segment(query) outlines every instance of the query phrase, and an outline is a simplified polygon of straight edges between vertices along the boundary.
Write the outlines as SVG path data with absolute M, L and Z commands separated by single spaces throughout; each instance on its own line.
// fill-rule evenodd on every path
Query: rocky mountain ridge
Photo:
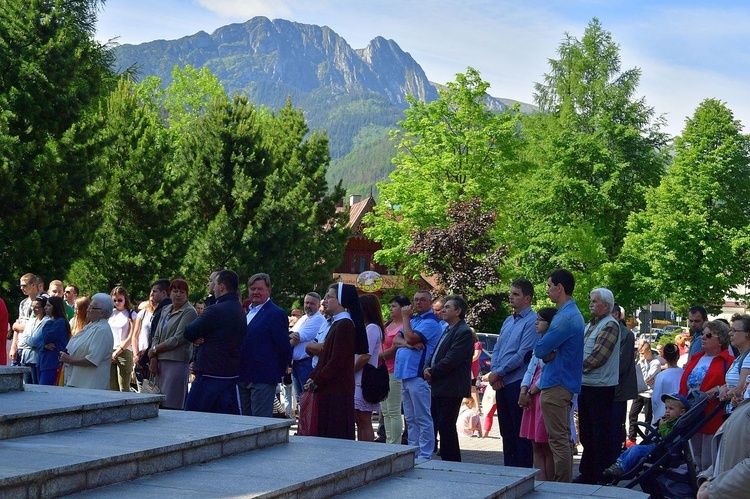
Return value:
M 329 136 L 332 162 L 329 174 L 330 182 L 342 179 L 349 190 L 357 189 L 364 193 L 390 172 L 394 149 L 385 138 L 403 116 L 407 94 L 427 102 L 438 98 L 437 86 L 430 82 L 420 65 L 394 41 L 376 35 L 364 49 L 353 49 L 346 40 L 328 27 L 256 16 L 244 23 L 226 25 L 209 34 L 203 31 L 175 40 L 157 40 L 136 45 L 123 45 L 115 48 L 119 69 L 136 67 L 138 77 L 159 76 L 165 86 L 169 84 L 174 66 L 206 67 L 217 76 L 228 93 L 246 93 L 254 103 L 275 109 L 284 105 L 289 96 L 294 106 L 303 109 L 311 129 L 325 129 Z M 503 101 L 488 96 L 488 106 L 498 111 L 507 107 Z

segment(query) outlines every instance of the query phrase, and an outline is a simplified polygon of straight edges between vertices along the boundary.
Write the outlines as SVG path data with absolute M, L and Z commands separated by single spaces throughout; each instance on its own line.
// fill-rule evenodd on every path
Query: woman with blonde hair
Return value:
M 87 315 L 87 311 L 90 304 L 90 298 L 87 296 L 81 296 L 75 300 L 74 316 L 70 321 L 71 331 L 71 335 L 75 335 L 81 331 L 89 322 Z

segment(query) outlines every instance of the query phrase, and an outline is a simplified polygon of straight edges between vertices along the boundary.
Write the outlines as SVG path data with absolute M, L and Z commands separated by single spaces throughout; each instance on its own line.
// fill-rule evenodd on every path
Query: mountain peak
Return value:
M 197 67 L 206 66 L 219 77 L 228 92 L 244 92 L 250 95 L 260 86 L 272 86 L 289 94 L 323 91 L 335 95 L 374 93 L 403 109 L 406 105 L 406 93 L 426 101 L 437 98 L 437 93 L 418 64 L 392 40 L 375 37 L 365 49 L 355 51 L 332 28 L 258 16 L 243 23 L 232 24 L 218 28 L 210 35 L 202 31 L 178 40 L 151 42 L 138 45 L 123 45 L 116 50 L 120 67 L 139 66 L 142 74 L 160 76 L 165 84 L 169 84 L 172 66 L 190 64 Z

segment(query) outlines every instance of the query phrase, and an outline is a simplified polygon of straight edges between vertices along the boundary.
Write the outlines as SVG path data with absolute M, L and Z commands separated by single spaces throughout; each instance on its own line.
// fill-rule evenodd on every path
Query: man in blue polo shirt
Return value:
M 570 412 L 573 394 L 580 393 L 582 381 L 583 350 L 585 322 L 572 296 L 575 285 L 574 276 L 568 271 L 560 268 L 551 273 L 548 279 L 548 297 L 558 305 L 558 312 L 553 319 L 546 334 L 535 345 L 534 355 L 546 362 L 537 385 L 541 389 L 540 402 L 545 426 L 549 436 L 549 445 L 553 455 L 554 467 L 554 481 L 571 482 L 573 464 L 571 443 Z
M 420 290 L 414 295 L 414 310 L 417 314 L 412 317 L 412 306 L 402 306 L 403 324 L 403 331 L 395 336 L 393 343 L 397 348 L 394 367 L 394 378 L 402 380 L 402 399 L 405 419 L 408 427 L 408 445 L 418 446 L 417 463 L 430 460 L 435 444 L 435 438 L 433 422 L 431 414 L 431 388 L 422 376 L 426 361 L 432 354 L 442 333 L 438 318 L 432 311 L 432 297 L 430 291 Z

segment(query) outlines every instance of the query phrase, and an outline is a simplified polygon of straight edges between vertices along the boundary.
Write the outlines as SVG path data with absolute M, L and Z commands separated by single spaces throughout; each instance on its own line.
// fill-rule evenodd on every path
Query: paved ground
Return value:
M 460 445 L 463 462 L 479 464 L 503 465 L 502 440 L 499 431 L 499 426 L 495 418 L 493 426 L 487 438 L 465 437 L 460 437 Z M 578 450 L 578 455 L 574 456 L 574 476 L 578 475 L 578 465 L 580 461 L 580 454 L 582 449 L 579 445 Z M 297 427 L 294 424 L 290 429 L 290 435 L 296 434 Z M 373 426 L 375 431 L 377 431 L 377 418 L 374 417 Z

